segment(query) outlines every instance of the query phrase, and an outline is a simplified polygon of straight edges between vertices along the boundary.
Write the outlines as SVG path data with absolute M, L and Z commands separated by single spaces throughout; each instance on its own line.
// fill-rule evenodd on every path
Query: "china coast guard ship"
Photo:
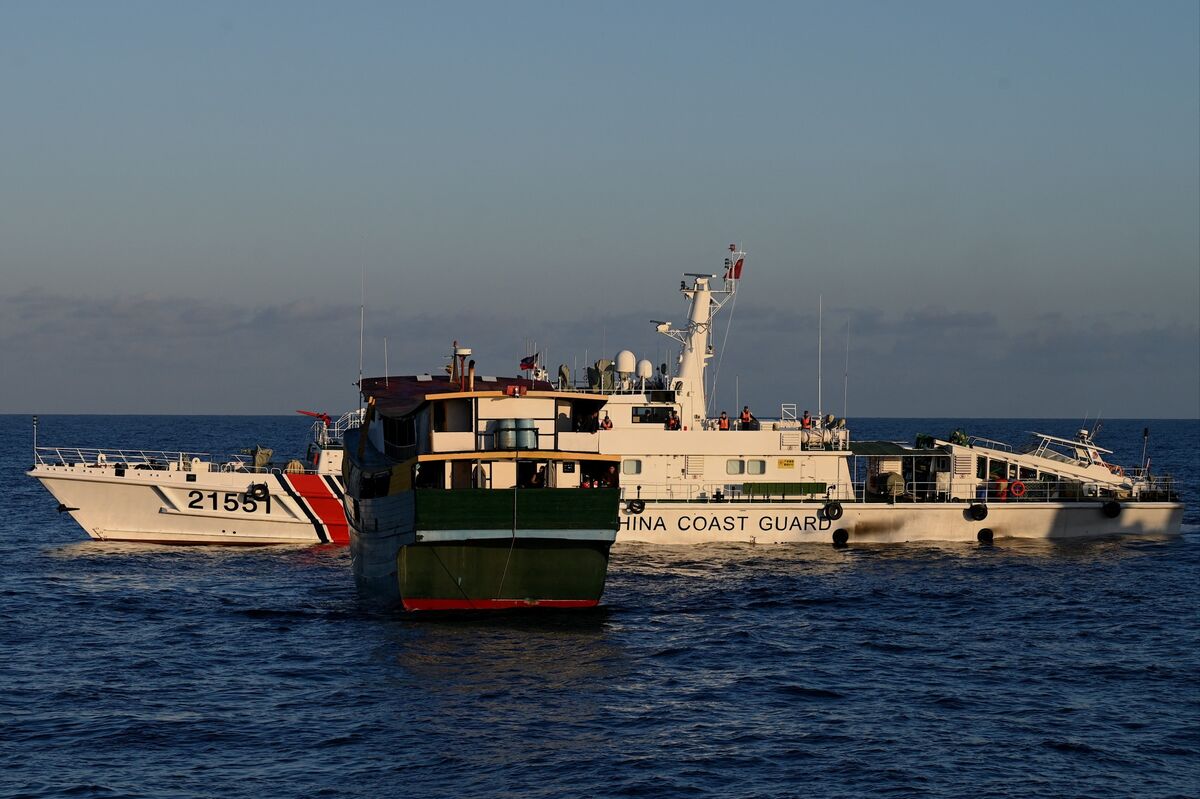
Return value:
M 618 540 L 675 544 L 728 541 L 768 543 L 823 542 L 988 541 L 1000 538 L 1064 539 L 1118 535 L 1178 535 L 1184 513 L 1171 479 L 1150 476 L 1148 465 L 1130 468 L 1111 463 L 1091 432 L 1082 429 L 1073 439 L 1034 432 L 1032 443 L 1022 449 L 955 431 L 944 440 L 921 435 L 913 444 L 853 440 L 844 420 L 796 418 L 795 406 L 784 405 L 779 422 L 724 420 L 707 413 L 706 364 L 713 354 L 712 319 L 736 293 L 746 256 L 732 245 L 722 275 L 687 273 L 679 289 L 688 303 L 688 321 L 679 327 L 658 321 L 656 330 L 680 344 L 676 373 L 656 375 L 651 363 L 625 351 L 589 370 L 589 384 L 574 391 L 604 399 L 607 419 L 596 432 L 575 433 L 572 450 L 620 457 L 622 503 Z M 568 371 L 561 367 L 560 387 L 570 388 Z
M 59 503 L 58 511 L 68 513 L 92 539 L 144 543 L 257 545 L 270 544 L 348 544 L 349 536 L 342 504 L 342 436 L 360 423 L 361 411 L 355 410 L 335 420 L 323 413 L 300 412 L 315 418 L 305 458 L 274 462 L 272 450 L 257 447 L 235 455 L 136 449 L 37 446 L 37 417 L 34 421 L 34 463 L 26 474 L 39 480 Z

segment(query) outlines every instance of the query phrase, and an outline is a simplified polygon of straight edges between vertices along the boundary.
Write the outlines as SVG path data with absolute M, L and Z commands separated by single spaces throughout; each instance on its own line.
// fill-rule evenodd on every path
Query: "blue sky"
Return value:
M 716 270 L 730 241 L 751 253 L 716 391 L 719 404 L 751 401 L 767 415 L 783 401 L 816 407 L 816 299 L 823 296 L 826 335 L 824 404 L 840 409 L 846 323 L 851 323 L 850 413 L 865 416 L 1200 416 L 1200 12 L 1195 2 L 730 4 L 698 3 L 254 3 L 0 3 L 0 336 L 0 412 L 270 413 L 311 406 L 336 411 L 354 403 L 361 279 L 367 281 L 367 371 L 381 371 L 385 335 L 392 373 L 436 370 L 454 337 L 474 346 L 484 372 L 512 372 L 529 339 L 570 365 L 627 347 L 659 361 L 667 344 L 645 320 L 682 317 L 679 273 Z

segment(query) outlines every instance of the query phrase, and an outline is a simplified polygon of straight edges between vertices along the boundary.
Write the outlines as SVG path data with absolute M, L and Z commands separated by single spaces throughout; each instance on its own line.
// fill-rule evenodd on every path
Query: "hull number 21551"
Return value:
M 233 492 L 227 492 L 220 494 L 216 491 L 207 493 L 192 489 L 188 494 L 189 500 L 188 507 L 192 509 L 205 510 L 223 510 L 227 512 L 234 512 L 241 511 L 249 513 L 257 512 L 261 504 L 267 514 L 271 512 L 271 498 L 269 494 L 261 501 L 247 495 Z

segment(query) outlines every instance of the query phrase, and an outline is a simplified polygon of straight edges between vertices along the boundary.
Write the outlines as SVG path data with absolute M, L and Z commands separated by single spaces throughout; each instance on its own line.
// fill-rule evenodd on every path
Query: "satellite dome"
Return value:
M 642 359 L 637 364 L 636 377 L 643 379 L 648 379 L 652 377 L 654 373 L 654 369 L 653 365 L 648 359 Z
M 627 350 L 623 350 L 616 354 L 615 363 L 615 370 L 619 373 L 625 375 L 632 374 L 635 370 L 636 357 L 633 352 Z

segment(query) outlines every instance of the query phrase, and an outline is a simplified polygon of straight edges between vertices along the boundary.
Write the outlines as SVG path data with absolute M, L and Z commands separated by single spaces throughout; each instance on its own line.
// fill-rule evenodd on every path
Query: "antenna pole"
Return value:
M 850 321 L 848 317 L 846 325 L 846 347 L 845 358 L 844 381 L 844 390 L 843 419 L 847 417 L 848 391 L 848 373 L 849 357 Z
M 365 265 L 361 271 L 360 316 L 360 338 L 358 380 L 358 386 L 360 393 L 360 403 L 361 401 L 363 370 L 363 354 L 364 338 L 365 316 Z
M 385 387 L 387 387 L 389 383 L 388 354 L 387 337 L 385 336 L 383 340 L 384 348 L 384 354 L 385 368 L 384 372 L 385 376 Z
M 817 418 L 822 418 L 823 414 L 822 403 L 822 363 L 823 341 L 823 296 L 819 294 L 819 313 L 818 336 L 818 373 L 817 377 L 818 391 Z
M 1145 427 L 1143 431 L 1143 441 L 1142 464 L 1143 470 L 1147 471 L 1146 462 L 1146 456 L 1149 433 L 1149 428 Z M 36 417 L 34 417 L 35 421 L 35 434 L 36 432 Z
M 33 447 L 35 456 L 34 460 L 36 461 L 37 442 L 38 420 L 38 415 L 33 415 L 32 419 L 33 429 Z

